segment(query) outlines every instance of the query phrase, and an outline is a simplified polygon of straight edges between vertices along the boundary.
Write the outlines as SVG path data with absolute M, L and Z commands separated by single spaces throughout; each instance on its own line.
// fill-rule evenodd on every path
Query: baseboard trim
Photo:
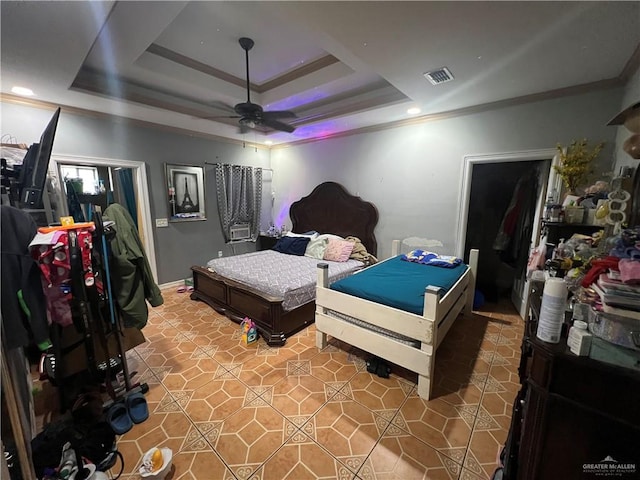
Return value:
M 180 280 L 164 283 L 157 286 L 161 289 L 161 290 L 178 287 L 182 285 L 185 285 L 185 281 L 186 280 L 182 279 Z

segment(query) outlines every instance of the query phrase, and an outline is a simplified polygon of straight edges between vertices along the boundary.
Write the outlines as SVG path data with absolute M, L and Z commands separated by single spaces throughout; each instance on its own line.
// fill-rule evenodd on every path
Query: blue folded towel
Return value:
M 417 249 L 412 251 L 405 255 L 402 255 L 401 259 L 403 260 L 426 265 L 437 266 L 447 268 L 453 268 L 463 262 L 462 259 L 454 256 L 441 255 L 431 252 Z

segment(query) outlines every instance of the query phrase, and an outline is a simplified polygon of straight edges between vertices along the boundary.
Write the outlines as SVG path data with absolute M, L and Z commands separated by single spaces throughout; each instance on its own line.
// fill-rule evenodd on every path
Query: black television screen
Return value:
M 21 169 L 19 183 L 21 192 L 20 198 L 23 208 L 34 209 L 43 209 L 42 197 L 46 184 L 47 172 L 57 125 L 61 109 L 58 108 L 43 133 L 38 144 L 32 144 L 23 160 L 23 164 Z

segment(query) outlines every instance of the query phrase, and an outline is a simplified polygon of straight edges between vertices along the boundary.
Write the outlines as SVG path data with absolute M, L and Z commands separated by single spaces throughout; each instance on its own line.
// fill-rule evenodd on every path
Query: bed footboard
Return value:
M 328 279 L 328 265 L 319 263 L 317 274 L 316 312 L 315 314 L 317 331 L 316 342 L 318 348 L 324 348 L 327 343 L 327 334 L 412 371 L 418 375 L 418 383 L 417 390 L 420 397 L 427 399 L 432 397 L 436 350 L 461 312 L 470 313 L 473 303 L 478 257 L 478 249 L 470 252 L 469 268 L 448 291 L 444 296 L 440 296 L 440 290 L 430 286 L 426 288 L 423 312 L 422 316 L 400 310 L 330 289 Z M 420 348 L 407 345 L 374 330 L 346 321 L 343 316 L 352 317 L 376 327 L 388 330 L 420 342 Z M 340 318 L 332 313 L 332 312 L 339 312 Z
M 236 323 L 240 323 L 245 316 L 254 320 L 261 335 L 270 346 L 280 346 L 284 345 L 288 337 L 314 322 L 314 314 L 315 306 L 314 302 L 310 302 L 290 311 L 285 311 L 282 307 L 282 299 L 270 297 L 254 291 L 243 285 L 218 275 L 200 266 L 192 267 L 194 283 L 194 290 L 190 299 L 204 301 L 219 313 L 223 314 Z

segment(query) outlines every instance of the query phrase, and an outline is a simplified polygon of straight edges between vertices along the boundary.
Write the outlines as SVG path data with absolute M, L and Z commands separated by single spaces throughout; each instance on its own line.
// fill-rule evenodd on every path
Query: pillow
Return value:
M 318 238 L 310 241 L 307 247 L 305 252 L 305 256 L 321 260 L 324 259 L 324 254 L 329 240 L 325 238 Z
M 354 247 L 354 243 L 343 240 L 330 239 L 328 243 L 327 247 L 324 253 L 324 259 L 327 260 L 339 262 L 346 262 L 349 258 Z
M 303 234 L 299 234 L 291 232 L 287 232 L 284 237 L 299 238 L 305 238 L 314 239 L 318 237 L 318 233 L 316 232 L 308 232 Z
M 462 259 L 454 256 L 441 255 L 431 252 L 418 249 L 417 250 L 413 250 L 405 255 L 401 255 L 401 260 L 408 261 L 425 265 L 429 265 L 449 268 L 453 268 L 462 263 Z
M 344 238 L 334 234 L 326 233 L 324 234 L 320 234 L 315 238 L 318 239 L 325 239 L 329 240 L 333 239 L 338 240 L 344 240 Z
M 302 256 L 305 254 L 306 247 L 310 240 L 309 238 L 305 237 L 286 237 L 286 236 L 279 239 L 273 248 L 273 250 L 286 254 Z

